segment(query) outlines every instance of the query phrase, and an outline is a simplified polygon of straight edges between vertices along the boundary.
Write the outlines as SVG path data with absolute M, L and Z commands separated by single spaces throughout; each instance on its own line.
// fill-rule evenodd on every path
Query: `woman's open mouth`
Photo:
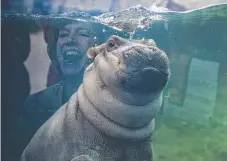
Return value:
M 71 64 L 75 63 L 81 59 L 82 57 L 80 53 L 76 51 L 68 51 L 63 54 L 64 62 L 66 64 Z

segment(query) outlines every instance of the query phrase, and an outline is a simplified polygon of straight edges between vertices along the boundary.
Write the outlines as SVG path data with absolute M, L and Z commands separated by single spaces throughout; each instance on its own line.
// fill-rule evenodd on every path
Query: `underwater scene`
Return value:
M 2 106 L 2 135 L 1 140 L 2 144 L 1 157 L 3 161 L 129 161 L 227 161 L 227 1 L 191 8 L 176 1 L 167 1 L 158 5 L 148 1 L 145 5 L 133 1 L 128 5 L 117 0 L 112 0 L 111 10 L 105 9 L 108 1 L 91 2 L 77 2 L 89 7 L 73 9 L 68 9 L 61 6 L 64 2 L 44 1 L 33 1 L 33 8 L 24 7 L 21 1 L 11 3 L 5 1 L 1 12 L 2 42 L 2 90 L 1 94 Z M 120 9 L 119 5 L 126 6 Z

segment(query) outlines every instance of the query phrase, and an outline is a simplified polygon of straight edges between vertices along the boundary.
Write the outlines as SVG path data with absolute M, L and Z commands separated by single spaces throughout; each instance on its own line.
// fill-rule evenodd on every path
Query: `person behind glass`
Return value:
M 67 23 L 62 25 L 62 20 L 60 27 L 51 27 L 48 31 L 44 31 L 45 39 L 48 45 L 48 54 L 53 64 L 60 74 L 62 79 L 61 81 L 43 90 L 28 97 L 24 104 L 24 110 L 22 115 L 15 129 L 14 135 L 15 141 L 15 148 L 16 150 L 14 155 L 20 156 L 24 149 L 40 126 L 52 116 L 62 105 L 68 101 L 71 96 L 78 88 L 81 83 L 82 83 L 83 73 L 89 62 L 86 52 L 92 46 L 97 42 L 94 35 L 94 27 L 91 23 L 81 22 L 77 22 L 73 21 L 69 23 L 67 19 Z

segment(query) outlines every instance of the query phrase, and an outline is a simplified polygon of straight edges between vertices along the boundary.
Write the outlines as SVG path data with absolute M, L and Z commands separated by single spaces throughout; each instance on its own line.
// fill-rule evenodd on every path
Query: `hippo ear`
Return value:
M 96 47 L 93 47 L 88 50 L 87 53 L 88 58 L 93 59 L 99 54 L 105 52 L 106 46 L 106 44 L 103 44 Z
M 93 47 L 91 48 L 87 51 L 87 55 L 89 59 L 94 59 L 95 58 L 97 54 L 94 49 Z
M 134 42 L 142 44 L 149 46 L 157 46 L 154 40 L 152 39 L 147 39 L 143 40 L 133 40 Z

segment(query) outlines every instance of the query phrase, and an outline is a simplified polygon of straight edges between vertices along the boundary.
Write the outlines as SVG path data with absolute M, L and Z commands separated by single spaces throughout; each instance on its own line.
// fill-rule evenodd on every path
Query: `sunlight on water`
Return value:
M 154 12 L 142 6 L 138 5 L 125 10 L 113 13 L 109 13 L 96 17 L 97 21 L 101 23 L 105 24 L 116 29 L 128 32 L 134 32 L 137 28 L 141 28 L 142 29 L 148 26 L 153 22 L 151 21 L 159 20 L 163 20 L 163 17 L 154 13 Z

